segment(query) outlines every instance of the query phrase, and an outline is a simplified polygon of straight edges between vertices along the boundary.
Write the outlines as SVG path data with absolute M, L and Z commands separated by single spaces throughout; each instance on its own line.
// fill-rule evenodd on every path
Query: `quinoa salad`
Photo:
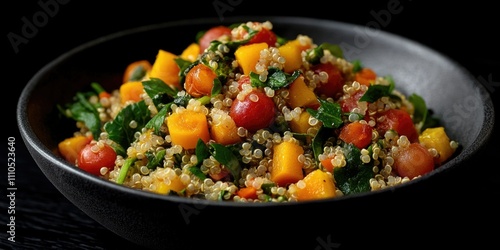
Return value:
M 244 202 L 297 202 L 311 200 L 326 199 L 383 189 L 411 181 L 429 173 L 451 159 L 459 149 L 459 144 L 447 135 L 446 130 L 419 94 L 405 95 L 397 89 L 397 82 L 389 75 L 380 75 L 371 67 L 358 60 L 347 61 L 340 46 L 326 42 L 318 44 L 305 33 L 292 38 L 285 38 L 274 32 L 272 22 L 248 22 L 216 26 L 193 35 L 193 42 L 182 51 L 171 51 L 159 49 L 154 61 L 143 60 L 132 62 L 123 70 L 123 79 L 115 89 L 104 89 L 100 82 L 91 82 L 88 89 L 77 93 L 71 102 L 57 105 L 62 118 L 76 122 L 75 132 L 59 143 L 58 148 L 61 157 L 77 167 L 95 176 L 123 186 L 159 194 L 217 201 Z

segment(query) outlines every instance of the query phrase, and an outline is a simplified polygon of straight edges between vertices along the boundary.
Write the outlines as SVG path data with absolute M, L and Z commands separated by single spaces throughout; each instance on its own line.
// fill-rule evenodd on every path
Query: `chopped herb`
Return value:
M 359 149 L 352 144 L 347 144 L 345 147 L 346 162 L 346 166 L 342 167 L 338 167 L 334 168 L 334 177 L 338 188 L 346 195 L 358 193 L 366 192 L 371 190 L 369 181 L 374 175 L 372 168 L 373 164 L 372 163 L 364 164 L 360 159 L 361 154 Z
M 391 95 L 393 89 L 393 85 L 370 85 L 367 90 L 364 94 L 359 100 L 360 102 L 363 101 L 369 102 L 371 103 L 376 101 L 382 97 Z
M 128 171 L 130 167 L 137 159 L 138 158 L 132 157 L 131 158 L 127 158 L 124 163 L 120 170 L 119 175 L 116 181 L 117 184 L 123 184 L 126 177 L 128 173 Z
M 145 125 L 151 119 L 150 112 L 147 106 L 144 101 L 139 101 L 139 102 L 128 105 L 119 112 L 115 119 L 104 124 L 104 130 L 108 133 L 109 139 L 113 140 L 124 148 L 128 148 L 131 143 L 135 141 L 134 134 L 142 129 Z M 131 128 L 130 124 L 135 122 L 136 126 L 132 127 Z
M 343 123 L 341 115 L 342 115 L 341 110 L 340 104 L 328 101 L 320 98 L 317 99 L 320 103 L 320 107 L 316 110 L 309 108 L 307 110 L 311 115 L 321 121 L 323 125 L 328 128 L 336 128 L 340 127 Z
M 252 72 L 250 74 L 251 85 L 254 87 L 269 87 L 275 90 L 281 88 L 285 87 L 292 83 L 296 79 L 300 76 L 301 72 L 297 70 L 290 74 L 286 73 L 279 69 L 274 67 L 269 67 L 268 72 L 268 76 L 265 82 L 262 82 L 259 78 L 259 74 Z
M 238 159 L 233 153 L 230 149 L 220 144 L 215 143 L 211 143 L 210 146 L 211 153 L 218 162 L 219 162 L 228 168 L 230 172 L 234 179 L 234 180 L 238 180 L 240 177 L 241 168 Z
M 158 166 L 164 165 L 160 163 L 162 163 L 166 154 L 166 150 L 164 149 L 154 153 L 150 152 L 146 152 L 146 156 L 148 160 L 148 162 L 146 166 L 149 169 L 154 169 Z

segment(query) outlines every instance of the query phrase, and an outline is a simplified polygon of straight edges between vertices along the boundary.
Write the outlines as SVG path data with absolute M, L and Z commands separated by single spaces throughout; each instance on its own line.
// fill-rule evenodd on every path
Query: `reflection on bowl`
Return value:
M 446 172 L 465 165 L 486 142 L 491 133 L 494 119 L 493 105 L 486 91 L 471 76 L 466 70 L 447 58 L 419 44 L 394 35 L 382 32 L 371 34 L 369 43 L 359 44 L 360 29 L 353 25 L 331 21 L 302 18 L 280 17 L 241 17 L 226 19 L 224 23 L 229 24 L 248 21 L 271 21 L 277 34 L 287 38 L 293 38 L 300 34 L 306 34 L 314 39 L 315 43 L 326 42 L 353 49 L 344 54 L 348 60 L 361 60 L 364 65 L 370 65 L 382 75 L 390 74 L 404 93 L 417 93 L 423 97 L 448 130 L 449 137 L 459 142 L 462 148 L 456 156 L 429 174 L 407 183 L 377 191 L 346 196 L 333 199 L 294 203 L 252 203 L 216 202 L 172 196 L 165 196 L 127 188 L 93 176 L 67 163 L 57 152 L 57 144 L 74 131 L 73 125 L 58 118 L 56 105 L 70 101 L 73 96 L 91 82 L 99 82 L 107 89 L 116 89 L 121 80 L 123 70 L 128 63 L 143 59 L 145 55 L 156 55 L 159 48 L 171 51 L 180 51 L 193 40 L 191 35 L 173 38 L 168 34 L 195 34 L 199 31 L 220 24 L 220 20 L 210 19 L 186 20 L 143 27 L 113 34 L 80 46 L 64 54 L 41 69 L 30 81 L 24 90 L 18 104 L 18 122 L 21 134 L 32 156 L 47 178 L 72 202 L 91 217 L 112 231 L 129 240 L 148 247 L 157 248 L 193 248 L 213 244 L 217 245 L 245 244 L 257 246 L 261 238 L 270 240 L 269 246 L 292 247 L 298 242 L 306 244 L 319 249 L 323 246 L 359 246 L 382 237 L 371 233 L 369 229 L 374 215 L 389 210 L 392 217 L 404 216 L 406 212 L 390 208 L 399 204 L 417 207 L 431 194 L 431 188 L 437 188 L 436 181 L 446 178 Z M 413 219 L 426 221 L 427 213 L 417 214 Z

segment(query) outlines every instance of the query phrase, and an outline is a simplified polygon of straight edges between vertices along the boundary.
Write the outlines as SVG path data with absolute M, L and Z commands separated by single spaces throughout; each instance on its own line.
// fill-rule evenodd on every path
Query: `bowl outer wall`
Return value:
M 205 202 L 177 197 L 166 197 L 126 188 L 94 177 L 66 163 L 55 152 L 57 143 L 72 133 L 75 125 L 58 120 L 55 105 L 69 101 L 74 93 L 88 87 L 90 82 L 97 81 L 107 89 L 116 89 L 120 83 L 123 69 L 130 62 L 143 59 L 153 60 L 159 48 L 179 54 L 193 39 L 196 32 L 221 23 L 218 19 L 186 20 L 142 27 L 113 34 L 87 43 L 64 54 L 40 70 L 30 81 L 22 93 L 18 106 L 18 122 L 23 139 L 40 169 L 61 193 L 88 215 L 120 236 L 142 245 L 155 248 L 159 247 L 196 246 L 214 234 L 198 234 L 190 240 L 191 235 L 209 226 L 217 230 L 226 230 L 225 234 L 233 238 L 240 235 L 239 223 L 245 222 L 244 215 L 253 215 L 252 223 L 262 223 L 263 230 L 298 228 L 298 221 L 286 213 L 300 213 L 299 217 L 306 218 L 320 211 L 334 211 L 347 215 L 321 218 L 321 223 L 343 225 L 343 230 L 327 229 L 320 231 L 314 230 L 299 233 L 294 230 L 275 230 L 284 237 L 299 236 L 313 241 L 330 237 L 338 243 L 354 242 L 357 237 L 346 232 L 356 229 L 356 225 L 370 220 L 371 215 L 364 213 L 366 207 L 399 202 L 416 205 L 426 197 L 421 195 L 427 184 L 443 172 L 467 163 L 471 156 L 482 147 L 491 134 L 494 118 L 493 105 L 485 89 L 462 67 L 439 53 L 412 41 L 375 29 L 332 21 L 306 18 L 278 17 L 241 17 L 225 19 L 226 24 L 251 20 L 260 21 L 271 20 L 278 35 L 291 39 L 300 34 L 308 35 L 318 44 L 325 42 L 340 44 L 348 60 L 360 59 L 365 66 L 371 67 L 381 75 L 391 74 L 399 90 L 406 94 L 416 93 L 422 96 L 444 124 L 450 137 L 457 140 L 464 147 L 455 158 L 427 176 L 397 188 L 329 200 L 290 204 L 250 204 Z M 318 222 L 314 218 L 300 221 L 307 228 L 315 228 Z M 36 125 L 49 123 L 49 127 Z

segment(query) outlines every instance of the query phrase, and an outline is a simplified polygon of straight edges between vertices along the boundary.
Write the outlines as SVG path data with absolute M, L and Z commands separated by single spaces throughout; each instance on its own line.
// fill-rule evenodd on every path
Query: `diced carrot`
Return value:
M 297 189 L 297 200 L 300 201 L 312 200 L 332 198 L 336 196 L 336 189 L 332 174 L 318 169 L 316 169 L 304 177 L 303 182 L 305 183 L 305 187 Z
M 249 187 L 245 187 L 241 188 L 237 191 L 237 195 L 241 197 L 241 198 L 250 199 L 257 199 L 258 197 L 257 193 L 257 189 L 251 186 Z
M 120 90 L 121 102 L 124 103 L 129 102 L 127 101 L 137 102 L 141 100 L 141 96 L 144 92 L 144 88 L 141 81 L 130 81 L 124 83 L 120 86 Z
M 302 168 L 304 164 L 303 162 L 299 161 L 299 156 L 304 153 L 304 149 L 297 143 L 293 141 L 283 141 L 283 142 L 274 146 L 274 151 L 272 163 L 271 176 L 271 180 L 280 186 L 285 186 L 288 184 L 297 182 L 303 178 L 303 172 Z
M 100 99 L 107 98 L 111 97 L 111 94 L 105 91 L 99 93 L 99 97 Z
M 210 138 L 207 118 L 203 113 L 190 110 L 185 110 L 178 113 L 174 113 L 167 117 L 167 125 L 169 133 L 173 144 L 182 146 L 185 149 L 195 149 L 199 138 L 205 142 L 209 142 Z
M 365 68 L 367 67 L 363 68 L 359 71 L 355 73 L 355 81 L 356 81 L 363 85 L 370 86 L 375 80 L 377 75 L 376 74 L 371 68 Z
M 174 88 L 181 89 L 179 77 L 180 68 L 175 61 L 177 55 L 167 51 L 160 49 L 154 62 L 152 66 L 150 74 L 150 78 L 158 78 L 165 82 L 168 85 Z
M 149 73 L 152 67 L 151 63 L 149 61 L 145 60 L 139 60 L 131 63 L 127 66 L 124 72 L 123 78 L 123 82 L 134 81 L 141 81 L 143 77 Z
M 324 169 L 327 171 L 332 173 L 334 167 L 332 162 L 332 158 L 326 158 L 320 161 L 320 162 Z
M 88 136 L 78 135 L 80 136 L 76 136 L 69 138 L 68 138 L 62 141 L 58 144 L 58 148 L 60 153 L 63 157 L 64 159 L 73 164 L 75 164 L 77 159 L 78 159 L 80 152 L 85 146 L 86 145 L 92 141 L 92 136 Z

